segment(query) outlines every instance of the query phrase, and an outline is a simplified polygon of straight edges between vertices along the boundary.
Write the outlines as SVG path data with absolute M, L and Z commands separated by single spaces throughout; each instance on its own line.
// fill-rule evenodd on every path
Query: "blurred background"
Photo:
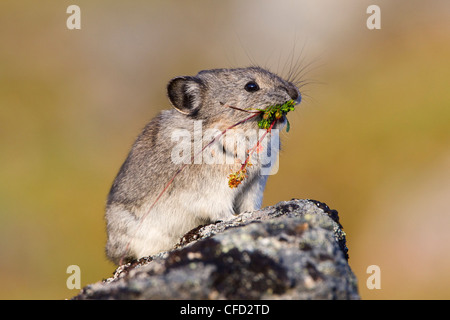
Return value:
M 66 287 L 66 268 L 73 264 L 80 266 L 82 286 L 111 276 L 115 268 L 104 256 L 105 228 L 103 216 L 106 197 L 112 182 L 136 137 L 147 122 L 161 110 L 170 108 L 164 89 L 170 78 L 180 75 L 194 75 L 203 69 L 260 65 L 285 77 L 292 68 L 303 68 L 303 103 L 289 116 L 291 131 L 285 134 L 279 172 L 270 178 L 265 195 L 264 206 L 293 198 L 319 199 L 338 211 L 347 236 L 351 267 L 358 279 L 362 299 L 450 299 L 450 293 L 450 52 L 450 1 L 372 0 L 182 1 L 48 1 L 2 0 L 0 7 L 0 299 L 67 299 L 79 293 Z M 366 8 L 373 3 L 381 7 L 381 30 L 368 30 Z M 75 3 L 81 8 L 81 30 L 68 30 L 66 8 Z M 381 290 L 368 290 L 366 268 L 377 264 L 381 270 Z

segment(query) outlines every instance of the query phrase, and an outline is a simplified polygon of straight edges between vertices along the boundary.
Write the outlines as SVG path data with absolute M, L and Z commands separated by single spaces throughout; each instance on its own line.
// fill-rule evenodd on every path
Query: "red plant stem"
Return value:
M 263 112 L 262 110 L 247 110 L 232 106 L 228 105 L 225 105 L 225 106 L 230 108 L 233 109 L 244 112 L 251 113 L 257 113 L 259 114 Z
M 241 168 L 242 171 L 246 166 L 248 163 L 250 158 L 261 143 L 263 139 L 264 139 L 267 134 L 268 133 L 270 132 L 274 125 L 277 120 L 274 120 L 271 125 L 262 136 L 258 141 L 256 145 L 249 151 L 249 154 Z

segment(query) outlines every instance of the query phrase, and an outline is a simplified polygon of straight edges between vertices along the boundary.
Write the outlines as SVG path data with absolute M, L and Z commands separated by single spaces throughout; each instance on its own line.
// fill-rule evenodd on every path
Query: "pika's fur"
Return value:
M 163 111 L 147 124 L 135 142 L 112 185 L 107 201 L 105 218 L 107 223 L 107 237 L 106 254 L 115 263 L 151 255 L 171 249 L 181 236 L 199 225 L 228 219 L 239 213 L 260 208 L 267 177 L 260 172 L 260 164 L 254 163 L 247 171 L 248 176 L 241 185 L 233 189 L 228 186 L 227 176 L 241 167 L 241 163 L 230 164 L 224 163 L 214 164 L 196 163 L 188 164 L 180 171 L 182 164 L 173 162 L 174 146 L 181 143 L 176 138 L 176 132 L 189 132 L 191 137 L 195 136 L 193 121 L 201 121 L 201 130 L 216 129 L 220 132 L 252 115 L 226 106 L 231 106 L 242 109 L 263 108 L 293 100 L 300 102 L 300 92 L 295 85 L 268 71 L 259 67 L 233 69 L 217 69 L 201 71 L 195 77 L 189 76 L 177 77 L 171 80 L 167 87 L 169 99 L 174 108 Z M 203 152 L 223 152 L 236 155 L 235 145 L 225 144 L 222 139 Z M 257 117 L 235 127 L 245 130 L 258 130 Z M 175 178 L 166 190 L 162 193 L 167 184 L 175 175 Z M 282 119 L 277 124 L 278 128 L 286 121 Z M 193 150 L 188 156 L 189 160 L 195 155 Z M 191 144 L 191 138 L 184 142 Z M 208 138 L 202 145 L 207 144 Z

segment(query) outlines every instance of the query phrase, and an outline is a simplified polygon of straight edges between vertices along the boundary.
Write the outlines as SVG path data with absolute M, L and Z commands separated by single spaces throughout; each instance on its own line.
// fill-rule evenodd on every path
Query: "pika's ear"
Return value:
M 200 109 L 202 100 L 202 93 L 204 89 L 204 84 L 199 78 L 187 76 L 177 77 L 170 81 L 167 87 L 167 91 L 169 99 L 174 108 L 181 113 L 188 115 L 192 115 L 196 113 Z

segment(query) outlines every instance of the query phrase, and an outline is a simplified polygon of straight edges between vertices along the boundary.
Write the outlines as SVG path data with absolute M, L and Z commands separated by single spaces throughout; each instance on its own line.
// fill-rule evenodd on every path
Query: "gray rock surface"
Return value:
M 252 212 L 246 212 L 230 220 L 199 227 L 186 234 L 176 246 L 176 249 L 130 263 L 119 267 L 111 278 L 85 287 L 74 299 L 359 299 L 356 278 L 349 265 L 345 236 L 336 211 L 318 201 L 294 199 Z

